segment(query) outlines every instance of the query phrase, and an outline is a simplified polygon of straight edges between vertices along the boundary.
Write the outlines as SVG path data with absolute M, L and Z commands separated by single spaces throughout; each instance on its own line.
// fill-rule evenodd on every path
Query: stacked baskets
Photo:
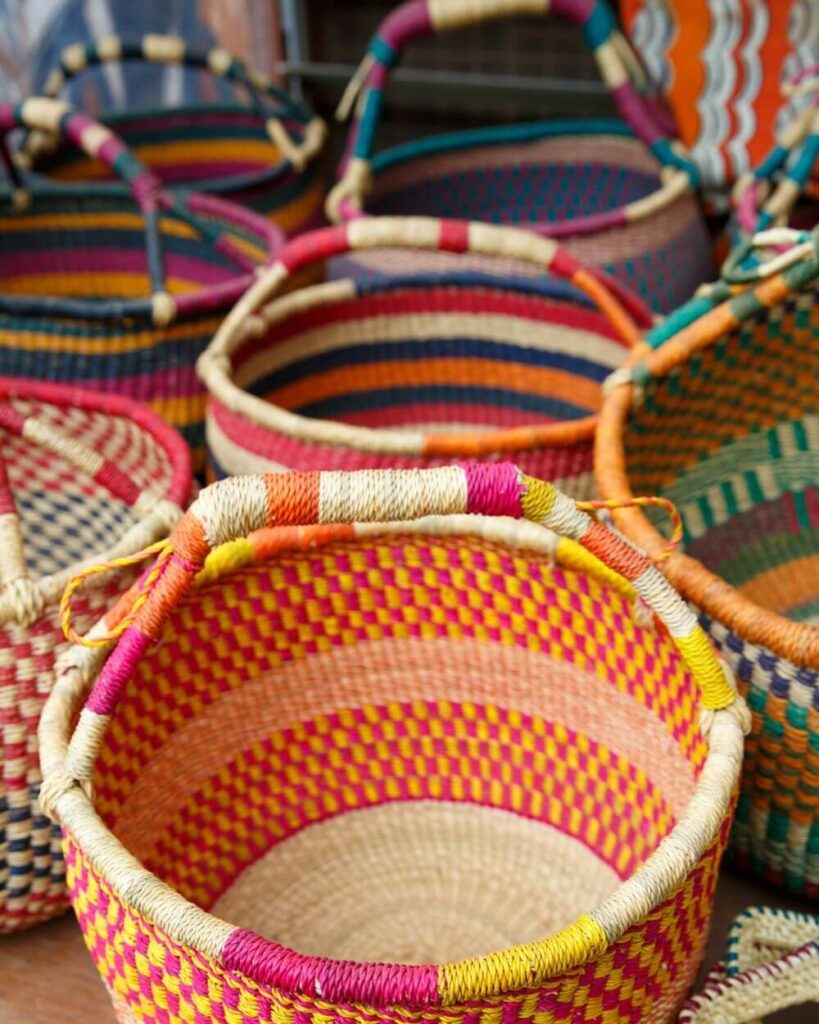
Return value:
M 5 135 L 20 127 L 60 134 L 73 145 L 107 166 L 128 188 L 88 190 L 29 181 L 9 162 L 15 190 L 0 196 L 0 333 L 0 375 L 54 380 L 143 401 L 179 429 L 194 451 L 198 468 L 203 461 L 204 390 L 195 375 L 195 360 L 216 331 L 222 316 L 253 281 L 255 268 L 274 258 L 282 237 L 272 222 L 234 204 L 210 196 L 166 192 L 151 172 L 147 171 L 111 132 L 55 100 L 31 99 L 18 106 L 0 106 L 0 132 Z
M 67 581 L 88 563 L 128 555 L 165 535 L 180 515 L 191 488 L 190 457 L 179 437 L 148 411 L 127 400 L 47 384 L 0 379 L 0 581 L 3 590 L 0 599 L 0 933 L 36 923 L 65 908 L 65 868 L 58 834 L 39 807 L 40 772 L 36 736 L 39 714 L 53 684 L 58 654 L 66 646 L 59 619 L 59 601 Z M 77 610 L 86 628 L 94 624 L 124 585 L 123 575 L 104 577 L 86 591 Z
M 695 619 L 648 560 L 553 488 L 503 464 L 426 470 L 310 473 L 230 479 L 204 490 L 162 551 L 140 606 L 101 671 L 98 651 L 76 646 L 67 660 L 40 727 L 47 798 L 64 827 L 72 899 L 87 941 L 123 1020 L 150 1018 L 156 1005 L 175 1018 L 269 1020 L 279 1012 L 303 1019 L 470 1021 L 486 1013 L 514 1022 L 538 1012 L 553 1020 L 669 1023 L 697 974 L 742 751 L 742 707 Z

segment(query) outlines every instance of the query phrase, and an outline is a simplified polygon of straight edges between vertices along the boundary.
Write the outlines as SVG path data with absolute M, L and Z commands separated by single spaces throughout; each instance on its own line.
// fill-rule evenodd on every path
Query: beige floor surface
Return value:
M 94 970 L 73 917 L 67 916 L 15 936 L 0 937 L 0 1024 L 115 1024 L 107 995 Z M 800 905 L 782 898 L 779 894 L 736 878 L 726 872 L 720 883 L 708 958 L 709 964 L 723 954 L 727 927 L 737 912 L 749 905 L 764 903 L 793 908 Z M 778 1015 L 765 1024 L 807 1024 L 819 1019 L 819 1010 L 802 1008 Z

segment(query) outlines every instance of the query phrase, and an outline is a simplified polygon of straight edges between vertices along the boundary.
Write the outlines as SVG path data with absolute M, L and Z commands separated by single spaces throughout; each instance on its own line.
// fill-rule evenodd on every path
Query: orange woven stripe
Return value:
M 272 526 L 305 525 L 318 523 L 319 514 L 319 472 L 303 472 L 278 475 L 272 474 L 265 477 L 268 499 L 268 523 Z

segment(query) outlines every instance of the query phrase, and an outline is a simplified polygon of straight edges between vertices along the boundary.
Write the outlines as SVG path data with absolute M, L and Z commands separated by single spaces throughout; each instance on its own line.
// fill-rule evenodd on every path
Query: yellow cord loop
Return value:
M 60 606 L 60 621 L 64 635 L 69 642 L 91 648 L 104 647 L 121 635 L 133 621 L 138 611 L 147 600 L 151 590 L 164 569 L 165 565 L 173 550 L 167 539 L 163 539 L 133 554 L 85 568 L 70 580 L 61 599 Z M 109 632 L 91 637 L 79 635 L 74 629 L 72 623 L 72 601 L 76 593 L 86 580 L 95 575 L 112 570 L 132 566 L 146 560 L 154 554 L 158 554 L 157 561 L 140 586 L 139 591 L 129 611 L 119 623 Z
M 577 508 L 592 514 L 602 509 L 611 510 L 634 508 L 659 507 L 666 511 L 672 523 L 672 535 L 662 551 L 651 559 L 655 563 L 663 561 L 671 555 L 682 541 L 684 529 L 682 519 L 676 505 L 670 499 L 658 496 L 642 496 L 626 500 L 601 500 L 576 503 Z

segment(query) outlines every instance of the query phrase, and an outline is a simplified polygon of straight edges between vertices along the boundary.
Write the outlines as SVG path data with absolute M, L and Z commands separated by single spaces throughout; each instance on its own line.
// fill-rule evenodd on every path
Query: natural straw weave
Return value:
M 422 215 L 467 219 L 529 228 L 559 240 L 583 263 L 606 270 L 658 312 L 666 312 L 686 300 L 713 271 L 708 233 L 694 194 L 698 181 L 696 168 L 678 141 L 667 136 L 667 118 L 638 87 L 638 63 L 605 0 L 525 0 L 521 3 L 475 3 L 470 0 L 409 0 L 394 9 L 377 30 L 342 107 L 349 107 L 358 96 L 340 179 L 328 198 L 327 213 L 333 221 L 350 220 L 366 212 L 379 215 Z M 622 120 L 567 120 L 478 129 L 426 138 L 374 154 L 375 140 L 391 72 L 406 45 L 418 37 L 519 14 L 542 15 L 548 13 L 565 19 L 580 28 Z M 355 254 L 334 267 L 333 276 L 370 276 L 405 270 L 405 260 L 395 256 L 389 263 Z M 427 265 L 441 262 L 426 256 Z
M 819 262 L 816 236 L 806 236 L 801 243 L 756 271 L 747 267 L 750 247 L 736 253 L 726 271 L 733 281 L 765 275 L 755 286 L 718 284 L 658 327 L 631 355 L 628 367 L 616 372 L 598 426 L 595 473 L 603 497 L 622 500 L 632 493 L 659 493 L 677 502 L 686 528 L 686 553 L 675 553 L 663 565 L 672 584 L 703 613 L 701 621 L 737 673 L 754 715 L 732 845 L 738 861 L 771 881 L 812 897 L 819 896 L 819 619 L 819 311 Z M 614 520 L 633 540 L 654 552 L 663 541 L 640 512 L 618 511 Z
M 710 973 L 703 991 L 688 1002 L 681 1012 L 678 1024 L 762 1024 L 763 1017 L 783 1009 L 819 1001 L 819 918 L 811 915 L 763 907 L 745 910 L 736 920 L 731 930 L 725 962 L 717 965 Z
M 272 219 L 287 236 L 317 225 L 322 217 L 324 182 L 315 162 L 326 137 L 326 125 L 286 92 L 220 47 L 202 51 L 173 36 L 150 35 L 140 38 L 104 37 L 88 44 L 75 44 L 65 48 L 45 84 L 44 93 L 54 99 L 63 95 L 75 79 L 82 79 L 87 71 L 123 61 L 176 66 L 209 73 L 233 86 L 238 98 L 231 103 L 189 103 L 183 107 L 113 111 L 100 116 L 166 186 L 191 188 L 236 202 Z M 23 152 L 37 171 L 56 181 L 92 184 L 112 177 L 104 163 L 62 149 L 55 152 L 54 138 L 37 132 L 28 139 Z M 83 91 L 82 107 L 88 102 L 88 90 Z
M 57 607 L 66 582 L 83 564 L 133 552 L 166 534 L 179 516 L 191 486 L 190 458 L 180 438 L 147 410 L 127 401 L 47 384 L 0 379 L 0 933 L 31 925 L 65 908 L 64 865 L 58 836 L 38 805 L 40 777 L 36 732 L 40 710 L 53 684 L 56 658 L 64 644 Z M 96 621 L 130 577 L 119 575 L 85 591 L 77 610 L 86 627 Z
M 592 439 L 603 379 L 622 362 L 638 334 L 637 326 L 599 279 L 546 239 L 511 229 L 422 218 L 377 218 L 313 232 L 286 245 L 275 264 L 231 312 L 197 366 L 209 390 L 207 433 L 210 466 L 216 476 L 285 469 L 420 467 L 448 463 L 455 458 L 488 460 L 512 456 L 527 473 L 547 475 L 576 496 L 591 496 Z M 295 275 L 347 251 L 388 257 L 393 250 L 454 253 L 451 271 L 366 284 L 341 280 L 280 295 Z M 458 269 L 459 258 L 505 256 L 537 268 L 543 278 L 509 279 Z
M 180 430 L 194 450 L 198 465 L 203 461 L 204 391 L 195 374 L 195 361 L 215 332 L 223 314 L 253 281 L 256 268 L 273 257 L 283 238 L 272 222 L 224 200 L 194 194 L 168 193 L 111 132 L 55 100 L 31 99 L 18 106 L 0 106 L 0 132 L 4 135 L 21 126 L 59 133 L 84 152 L 94 155 L 127 183 L 128 189 L 99 183 L 94 190 L 34 182 L 14 171 L 15 191 L 0 194 L 0 375 L 59 381 L 143 401 Z
M 423 470 L 275 474 L 228 479 L 204 490 L 170 538 L 160 578 L 100 672 L 98 650 L 74 647 L 42 719 L 41 740 L 49 804 L 63 823 L 73 905 L 98 968 L 116 1001 L 138 1020 L 460 1022 L 495 1019 L 670 1023 L 698 972 L 740 763 L 745 710 L 694 617 L 648 560 L 553 488 L 501 463 Z M 100 628 L 109 629 L 130 605 L 127 597 Z M 72 722 L 90 689 L 72 738 Z

